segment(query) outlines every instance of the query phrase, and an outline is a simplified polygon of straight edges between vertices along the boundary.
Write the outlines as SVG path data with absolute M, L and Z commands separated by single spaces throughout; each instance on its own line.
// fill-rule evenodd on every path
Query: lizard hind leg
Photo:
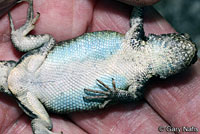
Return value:
M 37 97 L 32 93 L 31 92 L 27 92 L 25 93 L 24 93 L 19 96 L 17 96 L 17 100 L 19 105 L 23 110 L 25 113 L 29 115 L 32 119 L 31 123 L 32 129 L 34 134 L 56 134 L 51 131 L 53 126 L 49 116 L 44 107 Z
M 33 88 L 33 84 L 31 85 L 29 85 L 33 82 L 31 80 L 32 76 L 34 78 L 31 72 L 37 70 L 35 67 L 28 70 L 27 68 L 27 64 L 35 64 L 33 63 L 29 63 L 35 61 L 31 54 L 31 56 L 25 58 L 22 63 L 19 63 L 18 61 L 17 65 L 13 67 L 9 74 L 7 81 L 9 90 L 16 99 L 18 104 L 23 111 L 32 119 L 31 123 L 32 129 L 34 134 L 56 134 L 51 131 L 51 130 L 53 126 L 49 116 L 45 108 L 39 98 L 37 93 L 30 89 L 35 89 Z M 1 63 L 0 66 L 1 68 Z
M 19 28 L 20 29 L 15 30 L 13 20 L 10 13 L 8 13 L 9 17 L 10 24 L 11 30 L 11 40 L 13 44 L 19 51 L 26 52 L 39 47 L 45 43 L 46 42 L 48 42 L 51 37 L 47 34 L 34 36 L 32 35 L 27 35 L 30 31 L 34 29 L 36 21 L 39 19 L 40 13 L 36 13 L 38 14 L 34 17 L 33 4 L 33 0 L 23 0 L 21 1 L 26 1 L 30 4 L 29 5 L 27 13 L 27 19 L 24 25 Z
M 51 131 L 51 130 L 53 126 L 49 116 L 45 108 L 39 98 L 37 93 L 31 90 L 33 85 L 31 87 L 30 84 L 30 76 L 27 77 L 28 72 L 26 71 L 29 71 L 24 68 L 27 67 L 22 64 L 28 63 L 31 59 L 32 58 L 31 55 L 29 60 L 29 58 L 25 59 L 28 61 L 24 61 L 25 63 L 18 64 L 17 66 L 12 69 L 8 78 L 8 87 L 10 90 L 10 91 L 12 94 L 16 99 L 20 108 L 32 119 L 31 123 L 32 129 L 34 134 L 56 134 Z

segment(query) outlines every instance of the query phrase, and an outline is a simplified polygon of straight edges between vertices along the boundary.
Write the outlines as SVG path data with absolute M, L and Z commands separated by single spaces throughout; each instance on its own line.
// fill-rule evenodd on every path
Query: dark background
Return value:
M 175 28 L 177 32 L 190 34 L 190 35 L 192 39 L 197 45 L 200 50 L 200 0 L 161 0 L 160 2 L 154 5 L 154 6 L 165 19 L 167 19 L 170 24 Z M 200 52 L 198 52 L 198 56 L 200 57 Z

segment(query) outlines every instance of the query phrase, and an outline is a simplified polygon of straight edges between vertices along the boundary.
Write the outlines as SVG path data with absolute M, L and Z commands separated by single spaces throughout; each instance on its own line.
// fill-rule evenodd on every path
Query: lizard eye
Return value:
M 190 35 L 186 33 L 182 33 L 179 35 L 183 35 L 181 36 L 186 39 L 190 39 Z

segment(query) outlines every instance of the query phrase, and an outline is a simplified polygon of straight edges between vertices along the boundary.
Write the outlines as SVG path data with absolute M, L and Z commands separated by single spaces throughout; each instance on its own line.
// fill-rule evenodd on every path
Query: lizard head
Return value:
M 178 73 L 182 71 L 188 67 L 192 64 L 196 62 L 197 58 L 197 50 L 196 46 L 190 39 L 189 35 L 187 34 L 181 34 L 173 33 L 171 34 L 166 34 L 158 35 L 150 34 L 147 38 L 147 44 L 152 44 L 150 45 L 152 48 L 153 54 L 152 61 L 154 65 L 153 66 L 155 73 L 156 74 L 160 76 L 160 78 L 165 78 L 171 75 Z

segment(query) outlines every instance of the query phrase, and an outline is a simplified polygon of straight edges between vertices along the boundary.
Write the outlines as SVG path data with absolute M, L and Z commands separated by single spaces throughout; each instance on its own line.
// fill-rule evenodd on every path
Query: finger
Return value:
M 15 124 L 18 119 L 22 114 L 22 112 L 18 107 L 16 103 L 13 98 L 9 97 L 8 96 L 1 93 L 0 94 L 0 125 L 1 123 L 0 128 L 0 133 L 3 134 L 5 131 L 5 134 L 12 125 Z
M 54 132 L 58 134 L 62 132 L 64 133 L 62 134 L 85 134 L 87 133 L 83 130 L 66 118 L 64 119 L 60 116 L 50 116 L 52 117 L 53 127 L 53 132 Z M 10 123 L 9 127 L 8 127 L 5 129 L 0 130 L 1 134 L 32 134 L 32 130 L 30 120 L 27 115 L 23 114 L 23 116 L 20 116 L 20 117 L 17 121 Z M 6 117 L 6 121 L 8 120 Z
M 158 133 L 158 127 L 161 126 L 167 126 L 167 124 L 153 111 L 151 107 L 144 103 L 140 103 L 136 105 L 132 104 L 120 105 L 116 106 L 112 106 L 108 108 L 102 110 L 94 111 L 87 112 L 75 113 L 70 114 L 71 119 L 88 133 L 93 134 L 99 133 L 108 134 L 114 134 L 135 133 L 140 134 L 148 132 L 149 133 Z
M 35 11 L 37 11 L 41 13 L 41 15 L 40 19 L 37 23 L 35 28 L 36 34 L 49 33 L 58 41 L 63 40 L 70 39 L 78 36 L 84 33 L 87 30 L 88 22 L 89 24 L 92 18 L 93 8 L 95 1 L 93 0 L 78 1 L 72 0 L 60 0 L 59 2 L 56 0 L 44 0 L 46 1 L 39 2 L 35 2 Z
M 59 2 L 56 0 L 47 0 L 43 1 L 35 0 L 34 3 L 34 9 L 35 15 L 37 11 L 38 12 L 40 13 L 40 17 L 38 21 L 36 22 L 36 26 L 32 33 L 37 34 L 44 34 L 48 33 L 52 35 L 58 41 L 76 37 L 84 33 L 87 29 L 88 24 L 91 22 L 93 10 L 93 7 L 95 3 L 95 0 L 76 1 L 72 0 L 60 0 Z M 16 28 L 18 28 L 23 24 L 25 23 L 26 19 L 28 4 L 27 2 L 23 2 L 19 4 L 13 9 L 12 9 L 11 13 Z M 0 33 L 6 33 L 9 37 L 10 31 L 8 31 L 9 27 L 8 18 L 6 14 L 0 21 L 0 25 L 3 27 L 0 27 Z
M 91 23 L 88 27 L 88 31 L 87 32 L 99 31 L 106 30 L 110 30 L 122 33 L 126 33 L 126 32 L 129 28 L 129 18 L 132 7 L 125 4 L 119 3 L 121 2 L 111 1 L 101 0 L 96 3 L 96 6 L 93 13 L 93 18 Z M 110 6 L 107 6 L 108 5 Z
M 166 119 L 167 123 L 168 121 L 172 126 L 179 127 L 187 126 L 189 127 L 193 126 L 198 128 L 199 130 L 200 128 L 200 123 L 199 125 L 200 119 L 199 115 L 200 105 L 200 89 L 199 91 L 200 83 L 200 75 L 199 70 L 200 66 L 200 62 L 198 59 L 198 62 L 194 65 L 187 71 L 172 78 L 167 80 L 168 81 L 160 81 L 156 82 L 161 86 L 153 86 L 153 90 L 150 90 L 146 97 L 148 101 L 161 116 Z

